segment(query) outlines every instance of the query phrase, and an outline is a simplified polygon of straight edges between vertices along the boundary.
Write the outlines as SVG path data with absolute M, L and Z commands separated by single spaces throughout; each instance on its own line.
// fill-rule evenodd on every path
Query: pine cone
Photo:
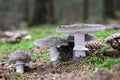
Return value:
M 85 47 L 89 49 L 89 55 L 93 57 L 94 56 L 96 56 L 101 57 L 102 56 L 101 51 L 102 51 L 101 48 L 105 46 L 105 43 L 98 41 L 90 41 L 86 43 L 85 46 Z
M 105 42 L 110 45 L 113 49 L 120 50 L 120 33 L 115 33 L 117 34 L 114 34 L 106 38 Z
M 90 41 L 86 43 L 85 47 L 91 50 L 96 50 L 100 49 L 106 45 L 105 43 L 98 41 Z

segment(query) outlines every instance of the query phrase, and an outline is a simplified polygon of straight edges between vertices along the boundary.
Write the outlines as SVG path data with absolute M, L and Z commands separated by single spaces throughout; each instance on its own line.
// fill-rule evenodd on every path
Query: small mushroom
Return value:
M 89 49 L 85 48 L 85 34 L 90 33 L 88 32 L 92 32 L 99 31 L 105 29 L 105 26 L 104 25 L 96 24 L 74 24 L 72 25 L 62 25 L 58 27 L 57 27 L 56 31 L 61 33 L 72 34 L 74 35 L 74 43 L 75 47 L 74 45 L 73 59 L 77 59 L 81 57 L 85 57 L 86 56 L 85 51 Z
M 43 38 L 35 41 L 34 44 L 35 46 L 40 47 L 50 47 L 50 51 L 51 61 L 53 62 L 53 66 L 57 66 L 55 65 L 59 64 L 60 60 L 59 62 L 59 54 L 60 54 L 57 49 L 57 45 L 67 45 L 66 41 L 65 40 L 58 37 L 52 37 L 48 38 Z
M 16 66 L 16 72 L 23 73 L 24 73 L 24 64 L 30 61 L 31 60 L 30 56 L 26 53 L 21 51 L 15 51 L 14 53 L 13 51 L 9 57 L 9 59 L 10 63 L 14 63 Z

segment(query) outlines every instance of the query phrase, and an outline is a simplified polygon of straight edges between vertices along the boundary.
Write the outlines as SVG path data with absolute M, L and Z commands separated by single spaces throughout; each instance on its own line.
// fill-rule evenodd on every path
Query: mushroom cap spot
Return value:
M 14 53 L 13 51 L 9 57 L 10 64 L 11 63 L 16 63 L 16 61 L 23 61 L 25 63 L 29 62 L 31 59 L 31 58 L 27 53 L 20 51 L 15 51 Z
M 62 25 L 56 28 L 56 32 L 65 33 L 85 33 L 94 32 L 102 30 L 106 29 L 105 28 L 105 26 L 101 24 L 74 24 L 70 25 Z
M 59 45 L 63 45 L 67 43 L 68 42 L 64 41 L 66 40 L 58 37 L 48 37 L 50 38 L 45 38 L 39 39 L 34 42 L 34 45 L 38 47 L 51 47 Z

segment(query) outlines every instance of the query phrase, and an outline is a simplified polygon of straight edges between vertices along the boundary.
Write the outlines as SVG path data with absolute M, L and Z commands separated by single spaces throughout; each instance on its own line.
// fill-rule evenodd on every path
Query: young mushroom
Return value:
M 31 59 L 31 58 L 27 53 L 20 51 L 15 51 L 14 53 L 13 51 L 9 57 L 9 59 L 10 63 L 14 63 L 16 66 L 16 72 L 23 73 L 24 73 L 24 64 L 30 61 Z
M 57 49 L 57 45 L 67 45 L 66 41 L 65 40 L 58 37 L 52 37 L 48 38 L 43 38 L 35 41 L 34 44 L 35 46 L 40 47 L 50 47 L 50 52 L 51 60 L 53 64 L 53 66 L 57 66 L 55 65 L 59 64 L 60 60 L 59 62 L 59 54 L 60 54 Z
M 73 50 L 74 50 L 73 54 L 73 58 L 74 60 L 80 58 L 81 57 L 85 57 L 86 55 L 85 51 L 89 49 L 85 48 L 85 34 L 90 33 L 88 32 L 93 32 L 102 30 L 106 27 L 104 25 L 98 24 L 74 24 L 72 25 L 62 25 L 58 27 L 57 26 L 56 32 L 65 33 L 69 34 L 73 34 L 74 36 L 74 45 L 75 45 Z

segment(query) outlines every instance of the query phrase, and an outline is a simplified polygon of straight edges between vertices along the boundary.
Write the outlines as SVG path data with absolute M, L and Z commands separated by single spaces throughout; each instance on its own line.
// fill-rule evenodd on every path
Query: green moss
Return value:
M 85 65 L 92 64 L 99 64 L 103 63 L 103 59 L 96 57 L 92 57 L 90 58 L 86 60 L 85 60 L 83 64 Z
M 31 56 L 32 60 L 35 60 L 41 57 L 41 56 L 40 52 L 39 54 L 37 53 Z
M 78 66 L 75 64 L 71 64 L 67 66 L 66 67 L 67 70 L 72 70 L 76 68 Z
M 30 57 L 34 60 L 35 60 L 42 57 L 44 60 L 48 61 L 50 58 L 50 54 L 46 53 L 37 53 L 33 55 Z
M 5 76 L 9 79 L 16 80 L 25 80 L 25 78 L 24 74 L 16 73 L 17 72 L 13 72 L 11 73 L 10 73 L 7 75 Z
M 120 30 L 103 30 L 105 31 L 101 31 L 93 33 L 95 35 L 98 37 L 98 40 L 103 41 L 104 41 L 106 37 L 111 35 L 112 34 L 118 33 Z
M 110 69 L 115 65 L 119 63 L 120 63 L 120 60 L 116 59 L 107 58 L 103 63 L 98 65 L 99 70 L 100 69 L 104 68 L 105 69 Z

